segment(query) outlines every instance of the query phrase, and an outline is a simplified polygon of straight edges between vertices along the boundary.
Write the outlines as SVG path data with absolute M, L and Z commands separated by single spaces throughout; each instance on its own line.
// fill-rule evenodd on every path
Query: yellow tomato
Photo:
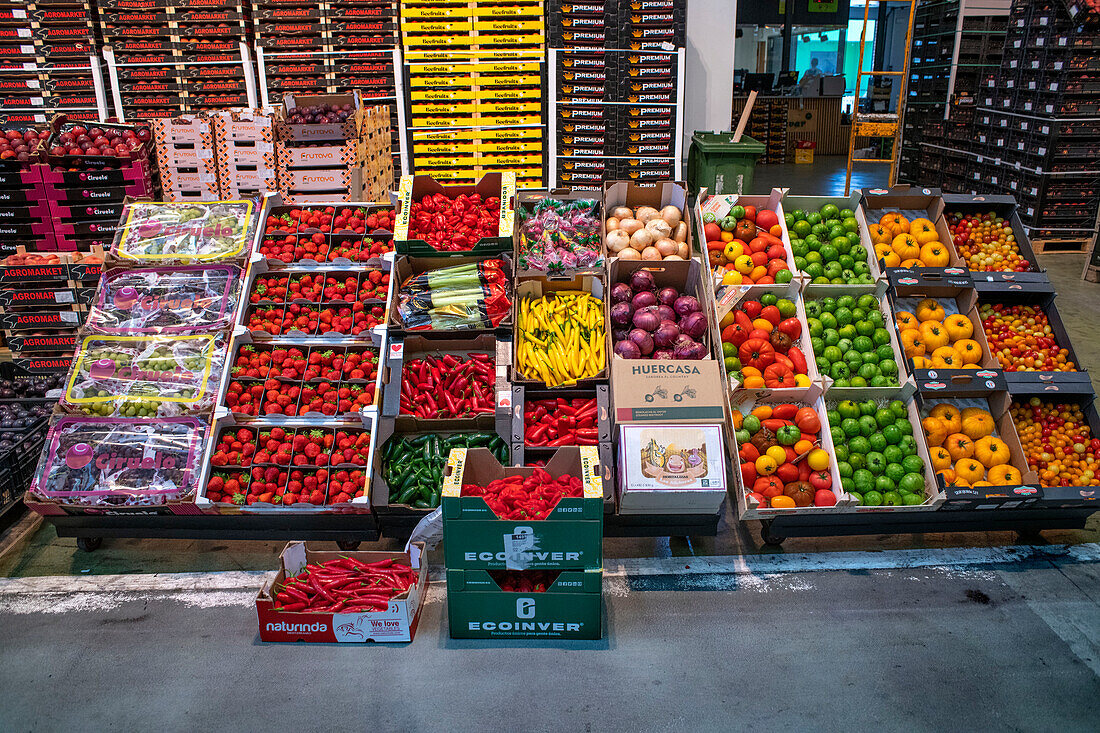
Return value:
M 787 457 L 785 449 L 781 446 L 772 446 L 766 450 L 765 455 L 773 460 L 777 465 L 785 462 Z
M 722 284 L 727 286 L 732 285 L 740 285 L 743 281 L 743 275 L 735 269 L 725 270 L 722 279 Z M 733 311 L 729 313 L 732 315 Z
M 723 251 L 723 253 L 727 261 L 733 261 L 744 253 L 744 244 L 739 240 L 734 240 L 728 242 Z
M 764 476 L 773 474 L 777 468 L 777 462 L 767 455 L 762 455 L 757 458 L 754 464 L 758 475 Z
M 806 459 L 811 469 L 817 471 L 826 470 L 829 465 L 829 454 L 825 451 L 821 449 L 815 449 L 809 453 Z
M 736 270 L 743 275 L 749 275 L 753 270 L 755 266 L 750 256 L 748 255 L 742 255 L 737 257 L 734 264 Z

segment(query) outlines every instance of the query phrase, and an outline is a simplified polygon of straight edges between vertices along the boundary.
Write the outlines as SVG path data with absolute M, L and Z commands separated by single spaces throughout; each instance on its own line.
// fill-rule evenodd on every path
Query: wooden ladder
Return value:
M 894 71 L 878 70 L 863 70 L 869 13 L 871 1 L 865 3 L 860 42 L 859 60 L 846 167 L 845 196 L 850 194 L 853 163 L 863 163 L 890 164 L 890 170 L 887 186 L 893 186 L 897 178 L 912 39 L 917 0 L 890 0 L 894 5 L 908 5 L 908 24 L 904 49 L 904 59 L 901 70 Z M 896 77 L 900 79 L 896 112 L 877 113 L 873 112 L 864 113 L 859 110 L 863 76 L 871 77 Z M 855 158 L 856 138 L 892 139 L 891 154 L 890 158 Z M 877 28 L 875 33 L 884 33 L 885 29 Z

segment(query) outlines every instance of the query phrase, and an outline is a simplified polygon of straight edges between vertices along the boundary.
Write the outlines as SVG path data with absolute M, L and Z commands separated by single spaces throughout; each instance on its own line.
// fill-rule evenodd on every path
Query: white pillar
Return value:
M 737 3 L 730 0 L 687 0 L 687 49 L 685 89 L 686 107 L 683 111 L 683 148 L 685 156 L 695 130 L 730 130 L 732 109 L 735 31 Z

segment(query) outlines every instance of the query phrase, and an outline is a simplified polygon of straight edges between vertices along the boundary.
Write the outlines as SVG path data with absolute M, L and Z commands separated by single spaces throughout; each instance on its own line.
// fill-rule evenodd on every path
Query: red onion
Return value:
M 652 291 L 656 288 L 652 273 L 647 270 L 639 269 L 632 274 L 630 280 L 630 286 L 636 293 L 642 291 Z
M 677 338 L 673 345 L 674 349 L 684 344 L 689 344 L 694 343 L 694 339 L 693 339 L 688 335 L 682 332 Z
M 611 334 L 613 342 L 617 342 L 626 339 L 630 329 L 626 328 L 612 328 Z
M 674 322 L 678 320 L 678 317 L 674 310 L 670 306 L 663 304 L 659 304 L 656 311 L 660 320 L 668 320 Z
M 691 313 L 701 311 L 701 307 L 699 301 L 693 296 L 686 295 L 678 297 L 673 304 L 674 309 L 678 315 L 685 316 Z
M 665 287 L 658 291 L 657 298 L 659 302 L 665 305 L 672 306 L 673 304 L 679 296 L 679 292 L 675 289 L 670 287 Z
M 690 342 L 682 342 L 677 345 L 674 350 L 674 358 L 678 360 L 699 360 L 705 358 L 706 354 L 706 348 L 700 343 L 692 341 Z
M 631 319 L 634 314 L 634 309 L 629 302 L 616 302 L 611 308 L 610 315 L 612 323 L 618 326 L 625 326 L 631 323 Z
M 648 356 L 653 352 L 654 346 L 654 341 L 650 334 L 646 331 L 639 328 L 632 329 L 628 336 L 629 340 L 636 344 L 644 356 Z
M 637 328 L 649 333 L 655 331 L 660 324 L 660 320 L 657 315 L 654 307 L 650 307 L 635 311 L 632 320 L 633 325 Z
M 633 296 L 633 293 L 629 285 L 622 283 L 616 283 L 611 290 L 611 299 L 612 303 L 626 302 L 630 301 Z
M 651 356 L 651 359 L 656 360 L 674 360 L 674 353 L 669 349 L 656 349 Z
M 660 324 L 654 333 L 653 337 L 655 345 L 662 348 L 668 348 L 673 346 L 680 335 L 680 330 L 678 326 L 675 322 L 668 320 L 662 320 Z
M 698 311 L 687 314 L 679 322 L 680 330 L 695 339 L 701 339 L 707 331 L 707 321 L 706 316 L 702 313 Z
M 636 311 L 647 307 L 656 305 L 657 301 L 655 294 L 650 291 L 642 291 L 636 293 L 631 300 L 631 304 Z
M 629 339 L 625 339 L 616 343 L 613 350 L 615 354 L 623 358 L 630 359 L 637 359 L 641 358 L 641 351 L 637 344 Z

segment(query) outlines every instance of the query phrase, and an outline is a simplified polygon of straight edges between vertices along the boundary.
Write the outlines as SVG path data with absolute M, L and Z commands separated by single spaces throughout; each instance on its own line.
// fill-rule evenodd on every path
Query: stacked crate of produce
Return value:
M 383 197 L 392 185 L 392 160 L 383 147 L 389 133 L 388 108 L 363 108 L 359 95 L 355 93 L 349 95 L 285 96 L 278 121 L 276 153 L 279 189 L 287 200 L 298 202 L 321 201 L 359 201 Z
M 385 397 L 380 410 L 379 453 L 376 457 L 372 504 L 388 523 L 411 525 L 440 504 L 442 480 L 448 453 L 454 447 L 487 447 L 500 462 L 508 463 L 511 412 L 510 387 L 505 367 L 511 355 L 512 299 L 511 221 L 501 219 L 500 202 L 513 194 L 514 182 L 510 175 L 490 174 L 473 186 L 443 186 L 427 176 L 403 177 L 400 189 L 400 209 L 394 235 L 397 256 L 394 262 L 392 298 L 388 316 L 389 342 L 385 362 Z M 458 224 L 443 229 L 425 225 L 437 213 L 443 217 L 463 205 L 478 222 L 463 235 Z
M 550 136 L 555 180 L 563 185 L 599 188 L 603 180 L 666 180 L 678 178 L 683 72 L 683 53 L 686 41 L 686 3 L 677 1 L 581 4 L 555 1 L 549 6 L 548 19 L 552 63 L 549 72 L 553 88 Z
M 285 205 L 274 195 L 265 201 L 263 231 L 251 263 L 230 348 L 228 368 L 219 392 L 219 414 L 211 435 L 209 466 L 204 469 L 202 503 L 221 513 L 254 512 L 371 513 L 371 473 L 377 434 L 376 419 L 390 289 L 389 261 L 382 258 L 384 246 L 392 247 L 392 233 L 377 225 L 393 213 L 385 208 L 360 204 L 304 206 Z
M 137 4 L 123 0 L 105 0 L 99 4 L 102 35 L 105 46 L 116 113 L 121 119 L 173 117 L 179 113 L 238 106 L 255 106 L 250 92 L 251 74 L 246 47 L 246 25 L 243 5 L 232 0 L 157 0 Z
M 542 467 L 505 466 L 485 448 L 452 448 L 443 485 L 442 505 L 448 610 L 452 638 L 488 638 L 599 639 L 602 635 L 602 571 L 603 503 L 599 455 L 595 447 L 559 448 Z
M 508 3 L 483 2 L 405 3 L 401 9 L 401 28 L 408 93 L 408 124 L 414 172 L 457 184 L 471 184 L 486 171 L 510 171 L 523 186 L 540 187 L 544 182 L 544 107 L 545 24 L 542 1 L 520 0 Z
M 155 156 L 151 153 L 152 137 L 147 127 L 107 123 L 80 123 L 59 116 L 53 120 L 51 136 L 45 141 L 44 165 L 39 166 L 42 185 L 52 223 L 53 245 L 61 251 L 85 251 L 108 248 L 115 236 L 126 198 L 148 199 L 155 195 L 153 180 Z
M 163 193 L 167 201 L 213 201 L 219 198 L 218 170 L 215 152 L 214 127 L 211 118 L 201 114 L 186 114 L 168 118 L 158 118 L 151 121 L 151 126 Z
M 396 4 L 390 0 L 363 2 L 348 0 L 320 3 L 301 0 L 252 0 L 252 16 L 259 61 L 261 92 L 266 98 L 265 104 L 278 104 L 286 94 L 304 95 L 349 94 L 357 91 L 367 103 L 389 105 L 391 118 L 390 142 L 395 168 L 400 169 L 401 134 L 398 123 L 398 98 L 394 52 L 398 45 Z
M 27 373 L 46 373 L 66 370 L 75 351 L 77 331 L 94 293 L 94 281 L 88 282 L 72 271 L 75 258 L 67 254 L 52 252 L 39 253 L 19 251 L 4 258 L 0 264 L 0 331 L 3 335 L 6 359 L 15 362 L 17 370 Z M 102 259 L 89 257 L 86 263 L 81 263 L 81 272 Z
M 12 254 L 19 243 L 34 249 L 55 250 L 51 223 L 41 177 L 41 167 L 36 163 L 45 155 L 42 145 L 51 132 L 45 124 L 8 121 L 0 130 L 3 134 L 0 144 L 0 232 L 4 240 L 0 245 L 0 254 Z
M 228 333 L 233 325 L 243 273 L 256 223 L 254 202 L 138 202 L 126 204 L 99 283 L 77 339 L 77 349 L 63 387 L 57 415 L 52 418 L 43 457 L 26 500 L 29 507 L 43 514 L 97 513 L 108 507 L 116 513 L 198 514 L 195 501 L 204 450 L 224 365 Z
M 1100 113 L 1097 93 L 1100 89 L 1100 63 L 1096 62 L 1100 41 L 1100 16 L 1094 11 L 1083 12 L 1072 18 L 1064 2 L 1014 2 L 1008 36 L 996 87 L 978 98 L 984 120 L 989 117 L 985 135 L 985 155 L 998 159 L 1001 168 L 1007 168 L 999 191 L 1016 197 L 1020 205 L 1020 215 L 1037 251 L 1086 251 L 1095 239 L 1098 201 L 1096 185 L 1100 172 L 1100 124 L 1094 120 Z
M 900 178 L 913 183 L 941 186 L 946 190 L 959 192 L 977 189 L 986 173 L 986 160 L 974 147 L 973 132 L 976 105 L 982 91 L 996 78 L 1004 48 L 1009 19 L 1007 6 L 997 7 L 965 0 L 921 5 L 916 11 L 900 166 Z
M 278 184 L 275 148 L 276 135 L 275 114 L 264 110 L 232 109 L 213 113 L 214 133 L 220 197 L 226 199 L 257 197 L 267 192 L 278 190 Z
M 0 2 L 0 115 L 9 121 L 44 122 L 54 112 L 65 112 L 75 119 L 94 120 L 105 115 L 102 81 L 99 75 L 93 27 L 94 7 L 90 0 L 78 0 L 62 3 L 20 0 Z

